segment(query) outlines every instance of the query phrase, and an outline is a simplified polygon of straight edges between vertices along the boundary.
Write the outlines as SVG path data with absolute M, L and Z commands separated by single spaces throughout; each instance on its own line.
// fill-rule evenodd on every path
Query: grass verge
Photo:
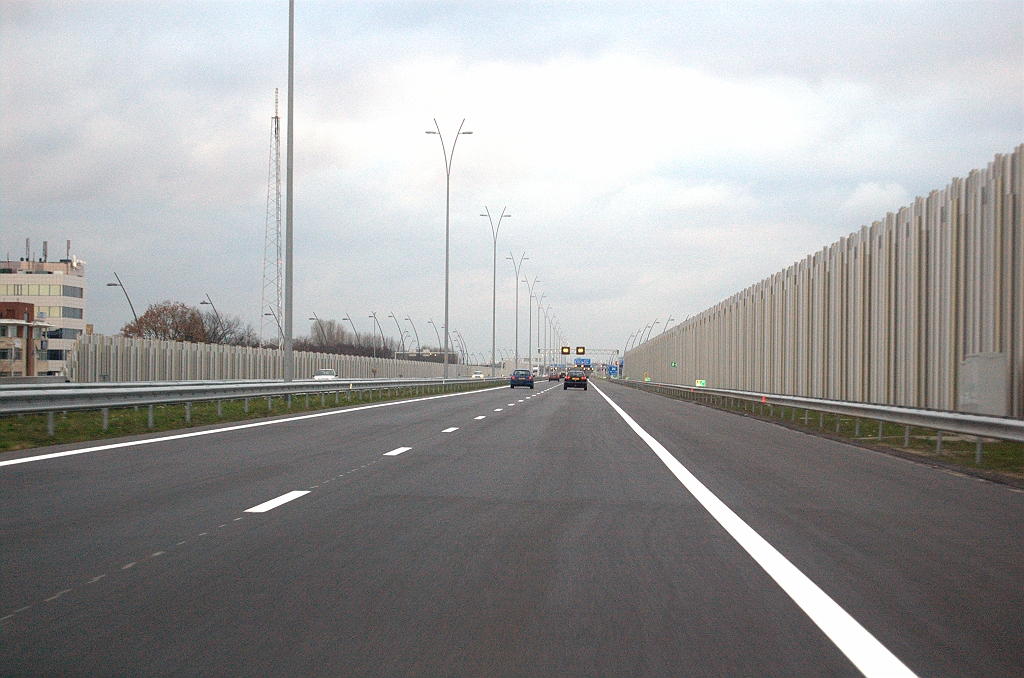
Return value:
M 47 414 L 8 415 L 0 418 L 0 452 L 20 451 L 33 448 L 180 430 L 225 423 L 230 423 L 276 416 L 345 408 L 372 403 L 423 397 L 419 395 L 406 395 L 393 392 L 390 397 L 376 389 L 370 392 L 342 391 L 335 405 L 335 393 L 292 395 L 290 407 L 287 396 L 274 396 L 268 409 L 267 398 L 250 398 L 248 413 L 243 400 L 222 400 L 219 416 L 217 401 L 191 403 L 190 421 L 186 421 L 186 407 L 184 403 L 154 406 L 154 426 L 148 428 L 148 406 L 109 409 L 108 427 L 104 431 L 102 413 L 98 410 L 72 411 L 55 414 L 54 437 L 47 436 Z M 488 387 L 492 384 L 466 384 L 462 390 L 468 391 Z
M 948 468 L 954 468 L 979 476 L 1024 488 L 1024 443 L 983 438 L 981 463 L 976 462 L 978 438 L 945 432 L 943 436 L 941 452 L 937 452 L 938 431 L 911 426 L 908 431 L 903 425 L 822 413 L 801 408 L 771 406 L 764 404 L 725 399 L 723 404 L 687 400 L 688 402 L 774 422 L 794 429 L 838 439 L 872 449 Z M 657 394 L 666 397 L 676 397 L 666 394 Z

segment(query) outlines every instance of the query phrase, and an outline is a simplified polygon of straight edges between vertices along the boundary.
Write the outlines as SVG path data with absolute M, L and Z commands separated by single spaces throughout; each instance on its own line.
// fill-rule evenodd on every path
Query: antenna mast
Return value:
M 262 291 L 260 318 L 260 341 L 263 346 L 268 344 L 267 334 L 276 338 L 275 345 L 280 349 L 283 345 L 283 280 L 282 225 L 281 163 L 280 152 L 280 118 L 278 112 L 278 89 L 275 88 L 275 114 L 272 119 L 268 180 Z

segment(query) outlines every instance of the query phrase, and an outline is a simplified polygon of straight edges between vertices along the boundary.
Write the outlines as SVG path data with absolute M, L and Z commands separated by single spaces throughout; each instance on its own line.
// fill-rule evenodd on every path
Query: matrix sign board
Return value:
M 561 353 L 565 355 L 569 355 L 571 351 L 570 347 L 566 346 L 562 346 L 564 347 L 561 347 Z
M 579 347 L 576 347 L 576 354 L 579 355 L 584 355 L 586 352 L 585 347 L 581 346 L 577 346 Z

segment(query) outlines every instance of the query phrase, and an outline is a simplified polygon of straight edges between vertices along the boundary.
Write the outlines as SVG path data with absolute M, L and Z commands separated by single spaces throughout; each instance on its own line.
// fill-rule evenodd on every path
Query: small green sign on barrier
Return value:
M 695 380 L 695 386 L 700 387 L 706 387 L 706 380 L 702 379 L 697 379 L 699 380 Z
M 675 368 L 677 367 L 677 363 L 675 361 L 671 362 L 671 368 Z

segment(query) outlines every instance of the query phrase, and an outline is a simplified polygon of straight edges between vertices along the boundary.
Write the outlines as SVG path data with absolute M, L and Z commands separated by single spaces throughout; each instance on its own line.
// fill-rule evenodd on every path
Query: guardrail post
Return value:
M 186 424 L 191 423 L 191 402 L 185 402 L 185 420 Z
M 102 418 L 102 430 L 106 431 L 109 427 L 109 408 L 101 408 Z
M 148 418 L 147 425 L 148 423 L 148 428 L 152 429 L 154 426 L 154 407 L 152 404 L 148 406 Z
M 54 437 L 55 433 L 54 418 L 54 412 L 50 410 L 47 414 L 47 437 Z

